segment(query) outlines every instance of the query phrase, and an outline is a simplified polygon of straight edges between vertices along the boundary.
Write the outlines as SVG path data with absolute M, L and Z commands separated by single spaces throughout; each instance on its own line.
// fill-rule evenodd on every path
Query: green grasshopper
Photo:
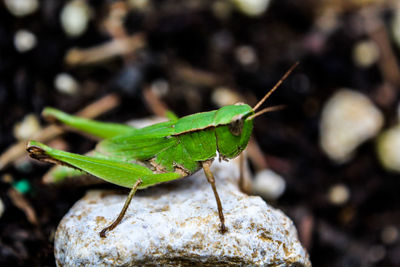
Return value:
M 277 83 L 253 108 L 246 104 L 241 103 L 225 106 L 217 110 L 194 114 L 180 118 L 173 118 L 166 122 L 157 123 L 150 126 L 138 129 L 125 125 L 110 123 L 105 123 L 72 116 L 52 108 L 45 108 L 42 114 L 46 117 L 63 123 L 78 130 L 85 132 L 103 139 L 89 155 L 79 155 L 51 148 L 41 143 L 34 141 L 30 141 L 27 146 L 27 150 L 32 158 L 42 161 L 63 165 L 92 175 L 114 184 L 131 189 L 123 207 L 117 218 L 100 232 L 100 236 L 104 238 L 107 232 L 115 228 L 121 221 L 137 189 L 143 189 L 161 183 L 189 176 L 202 168 L 211 186 L 216 200 L 220 222 L 220 233 L 227 232 L 221 202 L 216 188 L 214 176 L 210 170 L 211 165 L 218 152 L 220 160 L 228 160 L 236 157 L 246 148 L 252 132 L 254 118 L 267 112 L 281 109 L 282 105 L 265 108 L 255 113 L 258 109 L 289 75 L 299 63 L 295 63 Z

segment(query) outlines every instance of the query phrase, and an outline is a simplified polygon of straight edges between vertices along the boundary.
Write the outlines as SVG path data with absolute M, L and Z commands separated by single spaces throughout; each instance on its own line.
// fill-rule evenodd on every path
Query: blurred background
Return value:
M 26 140 L 34 138 L 55 147 L 78 153 L 84 153 L 93 148 L 96 141 L 71 132 L 61 135 L 62 130 L 44 121 L 39 115 L 46 105 L 91 118 L 122 123 L 131 119 L 163 114 L 168 108 L 180 116 L 214 109 L 240 101 L 254 105 L 282 76 L 297 60 L 301 64 L 264 105 L 286 104 L 287 109 L 259 117 L 255 122 L 254 138 L 248 150 L 249 164 L 255 175 L 253 189 L 275 207 L 284 211 L 296 224 L 302 244 L 308 249 L 313 266 L 400 266 L 400 193 L 400 128 L 399 123 L 400 71 L 398 62 L 400 53 L 400 3 L 396 0 L 217 0 L 213 1 L 199 0 L 148 0 L 102 1 L 2 0 L 0 7 L 0 265 L 5 266 L 54 266 L 53 241 L 57 224 L 69 209 L 91 186 L 78 186 L 74 183 L 63 186 L 44 184 L 41 179 L 50 166 L 28 160 L 25 150 Z

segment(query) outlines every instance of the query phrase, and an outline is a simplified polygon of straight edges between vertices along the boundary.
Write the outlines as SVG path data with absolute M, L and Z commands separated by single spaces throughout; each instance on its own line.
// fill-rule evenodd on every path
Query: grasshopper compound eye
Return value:
M 241 134 L 243 127 L 243 122 L 244 124 L 243 117 L 240 115 L 234 116 L 230 124 L 229 125 L 229 130 L 233 135 L 238 136 Z

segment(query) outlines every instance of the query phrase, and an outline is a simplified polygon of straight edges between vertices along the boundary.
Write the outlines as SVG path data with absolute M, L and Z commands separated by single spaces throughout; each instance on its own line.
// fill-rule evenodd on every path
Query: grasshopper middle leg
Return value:
M 211 162 L 209 161 L 203 161 L 202 164 L 203 169 L 208 181 L 211 185 L 217 204 L 219 217 L 221 224 L 220 231 L 222 234 L 226 232 L 227 230 L 227 228 L 225 226 L 225 221 L 223 213 L 221 201 L 219 197 L 218 193 L 216 189 L 215 180 L 213 175 L 210 169 Z
M 133 186 L 128 196 L 120 213 L 117 218 L 113 223 L 106 227 L 99 233 L 100 235 L 100 237 L 105 238 L 106 236 L 106 232 L 109 231 L 113 230 L 122 220 L 131 201 L 137 190 L 137 189 L 142 182 L 141 178 L 140 180 L 139 178 Z

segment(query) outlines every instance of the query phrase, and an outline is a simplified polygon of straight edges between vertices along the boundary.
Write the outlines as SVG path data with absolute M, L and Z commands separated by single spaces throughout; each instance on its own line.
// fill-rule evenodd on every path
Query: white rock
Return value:
M 3 201 L 0 197 L 0 218 L 1 218 L 5 210 L 5 206 Z
M 366 96 L 356 91 L 345 89 L 341 89 L 329 99 L 323 108 L 320 125 L 320 144 L 324 152 L 333 160 L 339 163 L 342 163 L 350 159 L 354 151 L 360 144 L 376 135 L 383 125 L 383 115 Z
M 35 35 L 29 31 L 25 30 L 20 30 L 16 32 L 14 36 L 14 44 L 18 52 L 22 53 L 26 52 L 30 50 L 36 46 L 37 40 Z
M 261 171 L 257 173 L 254 180 L 253 187 L 254 193 L 258 194 L 267 199 L 274 200 L 278 198 L 284 193 L 286 186 L 286 182 L 282 177 L 271 170 L 266 169 Z
M 375 42 L 370 40 L 365 40 L 367 41 L 361 41 L 357 43 L 356 44 L 353 49 L 353 60 L 356 65 L 360 67 L 366 68 L 371 66 L 377 62 L 379 58 L 380 55 L 379 48 Z
M 381 163 L 386 169 L 391 171 L 400 172 L 400 124 L 386 130 L 379 136 L 377 144 L 377 151 L 378 157 Z
M 241 64 L 245 66 L 255 64 L 257 60 L 257 57 L 256 52 L 252 47 L 248 46 L 239 46 L 235 51 L 235 56 L 238 61 Z
M 90 11 L 85 1 L 78 0 L 74 0 L 67 3 L 62 9 L 60 17 L 62 26 L 67 35 L 71 37 L 77 37 L 81 35 L 86 31 L 90 18 Z
M 70 95 L 74 95 L 78 92 L 80 87 L 79 84 L 70 74 L 66 73 L 60 73 L 55 77 L 54 82 L 54 87 L 60 92 Z
M 38 0 L 6 0 L 4 1 L 5 5 L 10 12 L 12 14 L 15 16 L 20 17 L 28 15 L 33 13 L 38 9 L 39 5 L 39 4 Z
M 237 103 L 240 102 L 241 98 L 239 94 L 235 92 L 231 89 L 226 87 L 217 87 L 213 92 L 211 98 L 214 104 L 215 103 L 217 106 L 222 107 L 228 105 L 232 105 Z
M 39 121 L 36 115 L 32 114 L 29 114 L 24 117 L 22 121 L 15 124 L 13 132 L 15 137 L 19 140 L 27 140 L 33 137 L 41 128 Z
M 398 47 L 400 48 L 400 7 L 398 8 L 397 8 L 395 12 L 393 18 L 392 16 L 391 26 L 391 30 L 393 37 L 394 40 Z
M 393 244 L 398 240 L 399 236 L 399 232 L 396 226 L 392 225 L 389 225 L 384 228 L 381 233 L 381 239 L 383 243 L 389 245 Z
M 350 192 L 347 186 L 343 184 L 336 184 L 329 189 L 328 196 L 330 202 L 335 205 L 341 205 L 345 204 L 348 200 L 350 196 Z
M 234 163 L 214 163 L 212 169 L 216 177 L 217 188 L 222 201 L 228 232 L 222 235 L 218 232 L 220 223 L 218 217 L 214 195 L 203 173 L 199 172 L 187 178 L 137 192 L 122 222 L 103 239 L 99 237 L 99 232 L 115 219 L 124 203 L 127 195 L 116 195 L 106 191 L 91 191 L 82 199 L 75 204 L 62 220 L 57 230 L 55 240 L 55 257 L 58 266 L 190 266 L 194 265 L 219 266 L 233 265 L 238 266 L 311 266 L 307 253 L 298 241 L 296 230 L 291 220 L 280 211 L 269 206 L 259 197 L 245 195 L 238 190 L 237 183 L 238 171 Z
M 270 3 L 270 0 L 232 0 L 235 6 L 239 11 L 248 16 L 254 17 L 261 16 L 267 9 Z

